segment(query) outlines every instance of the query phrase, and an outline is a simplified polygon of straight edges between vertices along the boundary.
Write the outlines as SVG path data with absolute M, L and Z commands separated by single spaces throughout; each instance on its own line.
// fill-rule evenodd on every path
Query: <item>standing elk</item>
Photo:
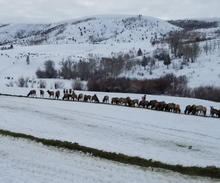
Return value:
M 220 110 L 215 109 L 212 105 L 210 108 L 210 113 L 211 117 L 214 117 L 215 116 L 220 118 Z
M 200 106 L 196 106 L 194 110 L 196 110 L 192 113 L 198 115 L 202 113 L 203 113 L 203 116 L 206 116 L 206 111 L 207 111 L 206 107 L 199 105 Z
M 34 97 L 38 96 L 36 94 L 36 90 L 31 90 L 27 95 L 27 97 L 31 96 L 32 97 L 36 96 Z
M 40 90 L 40 97 L 43 97 L 44 99 L 44 90 Z
M 181 113 L 181 110 L 179 104 L 175 104 L 174 108 L 174 112 L 177 113 Z
M 71 96 L 71 97 L 74 102 L 75 98 L 77 101 L 77 96 L 73 90 Z
M 82 98 L 83 100 L 83 94 L 81 92 L 78 96 L 77 100 L 80 101 Z
M 65 93 L 64 94 L 64 95 L 62 99 L 63 100 L 68 100 L 72 97 L 71 94 Z
M 54 91 L 47 90 L 47 94 L 48 93 L 50 98 L 53 97 L 54 99 Z
M 109 96 L 104 96 L 103 101 L 103 103 L 109 103 Z
M 58 91 L 60 90 L 56 91 L 55 95 L 55 99 L 59 99 L 60 95 L 60 91 Z
M 146 94 L 142 97 L 142 101 L 146 101 Z

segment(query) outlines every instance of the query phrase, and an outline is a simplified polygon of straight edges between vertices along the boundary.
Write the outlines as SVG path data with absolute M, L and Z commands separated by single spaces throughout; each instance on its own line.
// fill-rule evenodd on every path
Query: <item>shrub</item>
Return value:
M 56 89 L 60 89 L 64 88 L 64 83 L 60 81 L 56 81 L 54 84 L 54 88 Z
M 45 69 L 43 70 L 38 69 L 36 72 L 37 77 L 40 78 L 57 78 L 58 74 L 56 69 L 55 68 L 55 63 L 51 60 L 49 60 L 44 63 Z
M 40 80 L 39 83 L 39 87 L 42 88 L 46 88 L 46 81 Z
M 25 85 L 25 81 L 24 77 L 20 77 L 17 82 L 17 86 L 20 87 L 24 87 Z
M 72 82 L 72 88 L 75 90 L 82 90 L 83 86 L 83 85 L 80 79 L 76 79 L 76 80 Z

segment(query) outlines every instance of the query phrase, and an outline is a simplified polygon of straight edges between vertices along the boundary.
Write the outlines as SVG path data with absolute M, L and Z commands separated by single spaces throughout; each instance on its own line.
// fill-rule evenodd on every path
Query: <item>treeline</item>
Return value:
M 169 20 L 171 21 L 167 21 L 170 23 L 177 26 L 185 29 L 186 30 L 192 30 L 206 28 L 214 28 L 218 26 L 218 22 L 215 21 L 211 22 L 206 21 L 192 20 Z
M 129 70 L 130 69 L 137 64 L 142 64 L 142 62 L 134 62 L 130 61 L 131 57 L 129 54 L 122 54 L 116 57 L 96 59 L 90 58 L 87 60 L 73 61 L 69 59 L 61 62 L 60 64 L 61 66 L 59 70 L 57 70 L 56 71 L 54 62 L 51 60 L 46 61 L 44 65 L 44 69 L 38 69 L 36 72 L 37 77 L 40 78 L 58 78 L 56 77 L 67 79 L 75 79 L 79 78 L 82 80 L 88 80 L 89 78 L 93 78 L 97 79 L 102 78 L 107 78 L 116 77 L 121 73 L 123 69 Z M 146 62 L 143 64 L 148 64 L 148 61 L 151 62 L 145 58 L 144 62 Z
M 93 80 L 95 79 L 90 79 L 88 82 L 88 90 L 93 91 L 114 92 L 136 93 L 160 94 L 169 94 L 184 95 L 184 89 L 186 88 L 187 80 L 185 76 L 176 77 L 172 74 L 169 74 L 164 76 L 157 79 L 150 79 L 140 80 L 124 78 L 115 78 L 99 79 Z
M 188 88 L 187 85 L 187 80 L 185 76 L 183 76 L 177 77 L 172 74 L 169 74 L 164 76 L 157 79 L 150 79 L 140 80 L 124 78 L 116 78 L 100 79 L 96 80 L 92 79 L 89 80 L 87 86 L 89 91 L 115 92 L 132 93 L 143 93 L 159 95 L 163 94 L 164 95 L 169 95 L 173 96 L 186 97 L 202 99 L 220 102 L 220 88 L 212 87 L 200 87 L 192 89 Z

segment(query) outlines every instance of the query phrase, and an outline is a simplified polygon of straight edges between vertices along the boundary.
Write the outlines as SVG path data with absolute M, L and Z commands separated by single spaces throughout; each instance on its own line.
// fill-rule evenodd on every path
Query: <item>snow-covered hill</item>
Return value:
M 133 156 L 137 156 L 163 162 L 170 164 L 180 164 L 186 166 L 213 166 L 220 167 L 220 119 L 195 116 L 164 112 L 152 110 L 111 105 L 50 100 L 45 100 L 25 98 L 0 96 L 0 110 L 1 116 L 0 125 L 0 129 L 23 133 L 43 138 L 52 139 L 56 139 L 65 141 L 76 142 L 82 145 L 112 152 L 122 153 Z M 211 104 L 219 109 L 220 104 L 209 101 L 186 98 L 159 96 L 147 96 L 147 100 L 154 99 L 178 103 L 183 111 L 185 105 L 194 104 L 207 106 L 207 110 Z M 122 97 L 128 96 L 140 99 L 143 95 L 121 94 L 107 93 L 108 95 Z M 105 93 L 96 93 L 100 100 Z
M 54 148 L 43 146 L 39 144 L 24 140 L 11 138 L 0 136 L 1 145 L 0 146 L 0 182 L 5 183 L 17 182 L 21 183 L 26 182 L 37 183 L 41 182 L 66 183 L 78 182 L 89 183 L 104 183 L 111 182 L 120 183 L 127 182 L 138 183 L 142 182 L 155 183 L 179 183 L 177 182 L 186 183 L 210 183 L 217 182 L 217 180 L 206 178 L 187 176 L 172 172 L 157 169 L 147 168 L 143 169 L 136 166 L 123 165 L 123 164 L 105 160 L 76 152 L 63 150 L 58 150 Z
M 8 49 L 0 50 L 0 80 L 4 83 L 15 82 L 21 76 L 34 80 L 36 77 L 35 73 L 38 68 L 42 68 L 45 60 L 54 60 L 56 68 L 60 68 L 60 61 L 69 59 L 76 62 L 82 59 L 94 58 L 98 60 L 102 57 L 111 57 L 116 54 L 121 53 L 135 54 L 140 47 L 145 56 L 152 56 L 155 50 L 162 48 L 170 52 L 169 46 L 167 43 L 152 45 L 152 40 L 162 38 L 171 31 L 182 29 L 175 26 L 166 21 L 151 17 L 140 16 L 104 15 L 106 16 L 96 16 L 48 24 L 5 24 L 0 25 L 0 40 L 1 48 L 8 47 L 13 44 L 15 49 Z M 220 27 L 195 30 L 206 35 L 210 40 L 206 42 L 200 42 L 201 51 L 195 63 L 188 63 L 184 65 L 181 59 L 173 59 L 168 69 L 161 61 L 157 61 L 153 67 L 148 65 L 145 67 L 137 65 L 128 70 L 122 72 L 118 77 L 125 77 L 142 79 L 157 78 L 168 73 L 173 73 L 178 76 L 186 75 L 189 81 L 189 87 L 195 87 L 205 85 L 209 85 L 220 86 L 220 41 L 219 37 Z M 211 52 L 205 53 L 203 48 L 207 44 L 212 46 Z M 30 65 L 26 64 L 27 55 L 30 55 Z M 133 60 L 139 60 L 143 57 L 138 57 Z M 4 78 L 13 78 L 13 80 L 7 80 Z
M 100 16 L 88 17 L 80 19 L 50 24 L 8 24 L 0 26 L 0 44 L 6 43 L 10 43 L 22 45 L 43 44 L 59 44 L 82 43 L 95 43 L 106 42 L 110 43 L 117 42 L 137 42 L 141 40 L 149 41 L 153 37 L 162 35 L 172 30 L 176 30 L 178 28 L 165 21 L 156 18 L 150 17 L 145 17 L 141 16 Z

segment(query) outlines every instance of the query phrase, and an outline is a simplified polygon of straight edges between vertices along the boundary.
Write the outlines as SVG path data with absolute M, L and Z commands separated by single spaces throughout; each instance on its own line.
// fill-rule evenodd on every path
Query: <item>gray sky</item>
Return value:
M 179 19 L 183 18 L 216 17 L 220 17 L 220 0 L 0 0 L 0 23 L 11 22 L 53 22 L 82 17 L 87 16 L 102 14 L 135 14 L 135 15 L 139 14 L 156 17 L 164 19 Z

